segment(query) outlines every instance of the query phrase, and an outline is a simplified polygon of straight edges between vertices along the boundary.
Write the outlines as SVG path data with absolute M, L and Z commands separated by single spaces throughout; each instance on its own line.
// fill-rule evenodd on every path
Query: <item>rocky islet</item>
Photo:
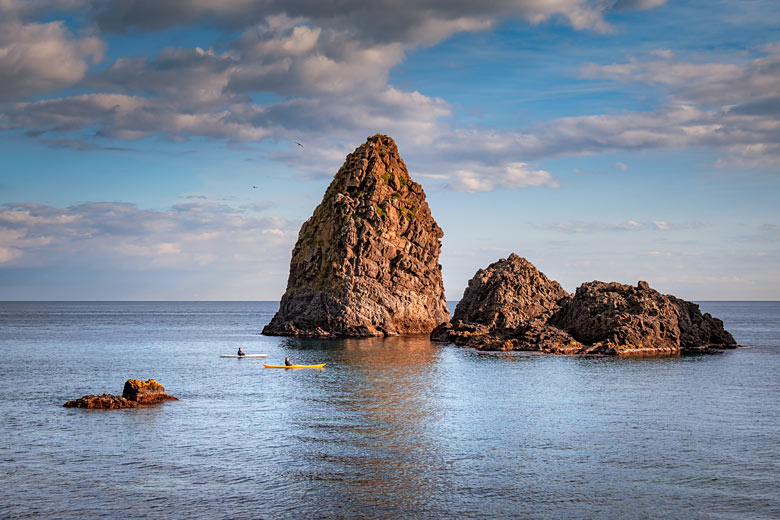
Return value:
M 164 386 L 153 379 L 146 380 L 130 379 L 125 382 L 122 396 L 105 393 L 98 395 L 87 395 L 67 402 L 62 406 L 77 408 L 102 409 L 112 409 L 133 408 L 141 405 L 158 403 L 170 400 L 179 400 L 176 397 L 166 394 Z
M 437 325 L 448 319 L 439 256 L 443 232 L 432 217 L 422 187 L 412 180 L 393 140 L 387 136 L 378 134 L 371 137 L 346 158 L 311 217 L 302 226 L 292 253 L 287 289 L 282 297 L 279 310 L 262 332 L 268 335 L 319 337 L 366 337 L 416 333 L 428 334 Z
M 525 259 L 513 254 L 479 271 L 471 281 L 455 311 L 452 321 L 441 325 L 431 335 L 433 340 L 486 350 L 518 350 L 568 354 L 633 355 L 666 355 L 736 347 L 735 339 L 724 329 L 722 321 L 700 311 L 698 305 L 652 289 L 647 282 L 641 281 L 635 286 L 595 281 L 582 284 L 573 295 L 566 294 L 557 282 L 550 280 Z
M 633 355 L 671 354 L 737 346 L 735 340 L 723 327 L 723 322 L 699 310 L 697 305 L 651 289 L 645 281 L 634 286 L 596 281 L 582 284 L 572 296 L 525 259 L 514 254 L 476 272 L 450 320 L 446 306 L 439 256 L 443 232 L 431 215 L 422 187 L 412 180 L 392 138 L 379 134 L 371 137 L 346 158 L 310 219 L 303 224 L 292 254 L 287 289 L 281 300 L 279 310 L 262 332 L 268 335 L 316 337 L 367 337 L 399 334 L 430 333 L 433 340 L 488 350 L 525 350 L 567 354 Z

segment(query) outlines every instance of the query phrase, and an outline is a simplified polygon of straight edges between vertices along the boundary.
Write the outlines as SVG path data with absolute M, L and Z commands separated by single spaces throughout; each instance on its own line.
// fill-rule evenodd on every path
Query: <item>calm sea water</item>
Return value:
M 780 518 L 780 302 L 703 302 L 702 308 L 721 318 L 740 343 L 754 346 L 720 354 L 658 359 L 585 359 L 539 355 L 486 355 L 455 347 L 432 345 L 424 336 L 373 340 L 323 341 L 265 337 L 258 333 L 277 309 L 278 303 L 16 303 L 0 302 L 0 462 L 0 518 L 387 518 Z M 138 409 L 102 411 L 62 408 L 64 401 L 90 393 L 120 393 L 126 378 L 155 378 L 182 400 Z M 235 352 L 239 345 L 248 353 L 267 353 L 271 362 L 328 363 L 325 370 L 290 371 L 263 369 L 263 359 L 222 359 L 218 354 Z

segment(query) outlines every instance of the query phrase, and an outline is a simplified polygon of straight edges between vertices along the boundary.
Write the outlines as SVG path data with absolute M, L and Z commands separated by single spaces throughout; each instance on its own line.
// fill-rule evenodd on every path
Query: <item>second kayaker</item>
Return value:
M 247 355 L 243 352 L 241 347 L 239 347 L 238 350 L 237 355 L 240 357 Z
M 290 361 L 288 357 L 286 357 L 284 363 L 285 361 L 285 366 L 292 366 L 292 363 Z

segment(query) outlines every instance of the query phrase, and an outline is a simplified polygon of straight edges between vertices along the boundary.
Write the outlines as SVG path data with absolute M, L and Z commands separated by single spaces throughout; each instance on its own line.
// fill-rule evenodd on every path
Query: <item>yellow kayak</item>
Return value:
M 324 362 L 323 364 L 313 365 L 269 365 L 265 364 L 264 367 L 267 368 L 275 368 L 296 369 L 309 368 L 313 368 L 317 369 L 326 367 Z

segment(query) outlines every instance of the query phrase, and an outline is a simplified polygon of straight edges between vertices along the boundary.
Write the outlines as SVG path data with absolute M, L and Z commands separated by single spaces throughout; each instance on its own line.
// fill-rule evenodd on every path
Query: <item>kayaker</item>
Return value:
M 287 356 L 285 359 L 285 365 L 288 366 L 292 366 L 292 364 Z
M 242 351 L 242 350 L 241 346 L 240 348 L 239 346 L 237 354 L 239 357 L 247 355 Z

